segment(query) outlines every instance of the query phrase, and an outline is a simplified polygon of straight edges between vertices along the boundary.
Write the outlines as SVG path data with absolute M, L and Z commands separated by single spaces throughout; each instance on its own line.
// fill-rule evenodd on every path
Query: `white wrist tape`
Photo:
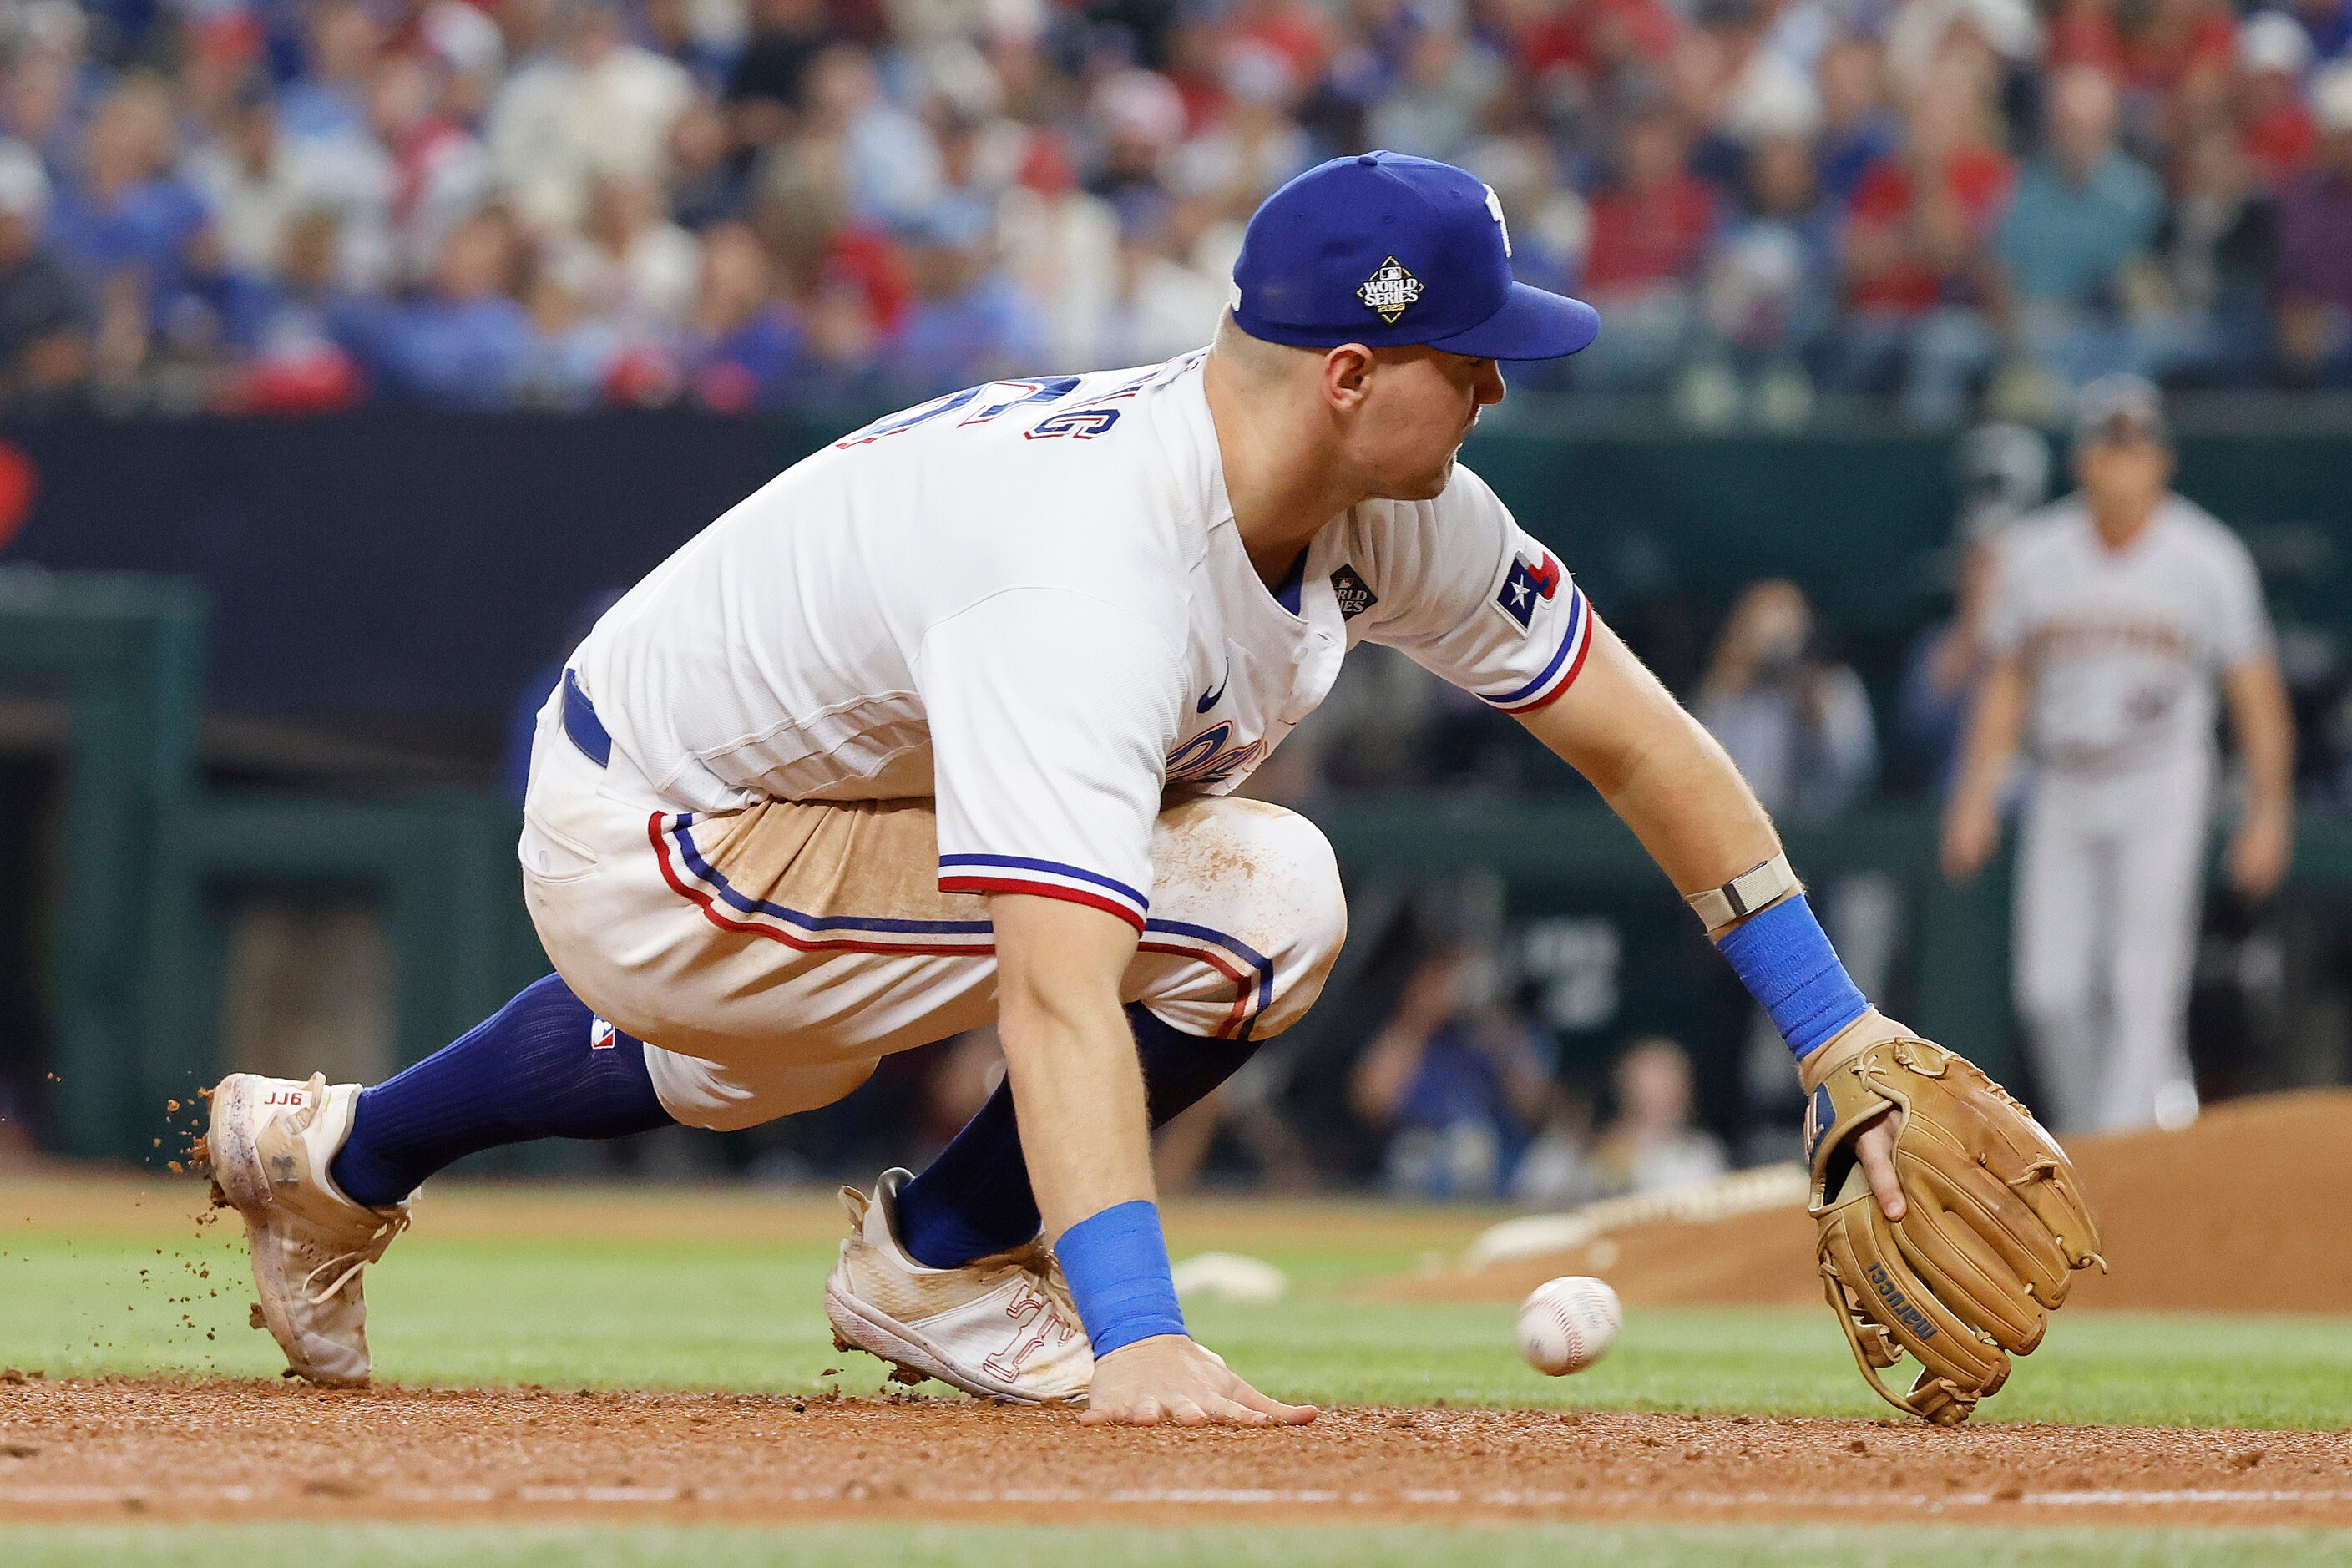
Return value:
M 1685 901 L 1711 933 L 1799 889 L 1801 885 L 1784 854 L 1778 854 L 1717 888 L 1686 896 Z

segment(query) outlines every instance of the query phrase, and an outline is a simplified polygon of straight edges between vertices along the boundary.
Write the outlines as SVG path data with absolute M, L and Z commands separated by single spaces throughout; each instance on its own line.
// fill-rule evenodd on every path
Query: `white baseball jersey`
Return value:
M 1276 593 L 1254 570 L 1234 521 L 1202 384 L 1202 351 L 1152 367 L 970 388 L 877 422 L 788 469 L 686 544 L 602 618 L 572 662 L 604 727 L 664 800 L 687 812 L 732 810 L 763 796 L 802 801 L 936 796 L 941 889 L 1034 893 L 1093 904 L 1142 926 L 1151 877 L 1149 846 L 1164 792 L 1230 793 L 1323 698 L 1356 640 L 1383 641 L 1507 712 L 1553 700 L 1575 679 L 1592 630 L 1582 594 L 1478 478 L 1462 467 L 1435 502 L 1366 502 L 1318 532 Z
M 2120 551 L 2105 543 L 2084 504 L 2071 497 L 2021 520 L 2000 537 L 1999 569 L 1985 628 L 1995 651 L 2022 653 L 2032 687 L 2027 742 L 2038 763 L 2064 772 L 2095 774 L 2131 772 L 2210 756 L 2214 744 L 2215 679 L 2220 672 L 2270 650 L 2271 633 L 2253 563 L 2238 536 L 2195 504 L 2176 495 L 2163 500 L 2143 533 Z

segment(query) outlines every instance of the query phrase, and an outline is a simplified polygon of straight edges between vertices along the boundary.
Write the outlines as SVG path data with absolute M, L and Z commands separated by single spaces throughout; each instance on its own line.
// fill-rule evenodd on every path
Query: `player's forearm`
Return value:
M 1562 700 L 1526 719 L 1531 731 L 1586 776 L 1634 833 L 1686 899 L 1716 891 L 1746 874 L 1780 859 L 1780 845 L 1767 815 L 1723 749 L 1604 626 L 1596 623 L 1587 668 Z M 1868 1002 L 1850 979 L 1801 890 L 1737 909 L 1708 933 L 1800 1059 L 1865 1015 Z
M 2247 777 L 2249 811 L 2293 814 L 2294 726 L 2292 711 L 2275 661 L 2264 658 L 2234 668 L 2227 675 L 2225 688 L 2235 739 Z
M 1607 804 L 1629 826 L 1677 889 L 1685 895 L 1714 888 L 1780 852 L 1780 839 L 1762 806 L 1722 746 L 1696 720 L 1677 710 L 1677 720 L 1662 723 L 1654 742 L 1608 788 L 1596 784 Z
M 1590 781 L 1685 895 L 1718 886 L 1780 852 L 1780 843 L 1767 815 L 1721 745 L 1628 650 L 1605 624 L 1596 622 L 1586 668 L 1563 699 L 1524 718 L 1529 731 Z
M 1049 1237 L 1119 1203 L 1152 1198 L 1145 1099 L 1133 1036 L 1119 1003 L 1112 956 L 1095 957 L 1072 948 L 1073 934 L 1056 910 L 1031 911 L 1045 931 L 1024 931 L 998 910 L 1001 948 L 999 1028 L 1034 1194 Z
M 2022 672 L 2014 657 L 2001 658 L 1990 673 L 1971 715 L 1959 776 L 1954 789 L 1954 802 L 1989 805 L 1997 801 L 2007 781 L 2020 744 L 2025 710 L 2026 687 Z
M 1097 1356 L 1150 1339 L 1184 1333 L 1153 1189 L 1147 1106 L 1133 1035 L 1119 1002 L 1119 984 L 1137 945 L 1134 930 L 1105 911 L 1042 897 L 1001 895 L 991 901 L 999 958 L 999 1027 L 1032 1190 Z
M 1145 1100 L 1132 1035 L 1114 993 L 1077 1007 L 1004 1005 L 1000 1026 L 1016 1111 L 1024 1130 L 1036 1130 L 1022 1142 L 1032 1184 L 1047 1235 L 1057 1235 L 1088 1216 L 1125 1201 L 1153 1199 Z

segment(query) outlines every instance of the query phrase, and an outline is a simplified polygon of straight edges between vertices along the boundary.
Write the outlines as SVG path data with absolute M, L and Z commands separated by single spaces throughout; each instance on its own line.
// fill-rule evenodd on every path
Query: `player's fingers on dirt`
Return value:
M 1297 1425 L 1311 1422 L 1318 1413 L 1317 1407 L 1310 1405 L 1288 1405 L 1264 1394 L 1236 1376 L 1232 1396 L 1276 1424 Z
M 1092 1403 L 1079 1416 L 1081 1423 L 1089 1426 L 1150 1426 L 1159 1424 L 1162 1412 L 1158 1401 L 1148 1396 L 1122 1404 Z
M 1194 1427 L 1209 1425 L 1213 1415 L 1202 1404 L 1189 1397 L 1175 1394 L 1167 1402 L 1170 1419 L 1175 1424 L 1189 1427 Z
M 1262 1413 L 1241 1402 L 1229 1387 L 1226 1394 L 1209 1394 L 1202 1397 L 1200 1403 L 1211 1420 L 1220 1424 L 1255 1426 L 1266 1425 L 1269 1418 Z M 1226 1379 L 1229 1384 L 1235 1380 Z

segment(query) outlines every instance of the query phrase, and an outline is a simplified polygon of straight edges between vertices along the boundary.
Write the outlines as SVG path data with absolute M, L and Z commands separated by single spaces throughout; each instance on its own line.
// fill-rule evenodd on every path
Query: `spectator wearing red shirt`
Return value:
M 2313 48 L 2301 24 L 2277 12 L 2263 12 L 2246 19 L 2238 31 L 2236 117 L 2242 153 L 2264 185 L 2272 188 L 2309 163 L 2318 132 L 2302 99 L 2301 79 L 2313 62 Z
M 1989 243 L 2006 207 L 2011 186 L 2011 162 L 1990 142 L 1990 112 L 1980 83 L 1971 73 L 1954 71 L 1931 75 L 1912 105 L 1903 152 L 1876 161 L 1865 171 L 1850 203 L 1843 256 L 1846 301 L 1851 314 L 1832 380 L 1851 391 L 1884 391 L 1899 384 L 1907 414 L 1917 423 L 1940 426 L 1961 417 L 1968 383 L 1990 362 L 1995 342 L 1986 313 L 2000 284 Z
M 1685 167 L 1686 132 L 1673 113 L 1654 108 L 1629 118 L 1620 134 L 1615 176 L 1590 200 L 1591 233 L 1580 289 L 1608 324 L 1594 347 L 1585 351 L 1572 370 L 1580 384 L 1656 389 L 1683 358 L 1694 324 L 1693 285 L 1718 217 L 1715 195 Z
M 1658 0 L 1569 0 L 1566 5 L 1546 4 L 1541 0 L 1518 0 L 1504 8 L 1517 61 L 1530 78 L 1539 82 L 1557 72 L 1591 83 L 1601 80 L 1628 63 L 1664 59 L 1679 30 L 1675 13 Z
M 1294 80 L 1311 81 L 1318 78 L 1331 57 L 1332 42 L 1329 27 L 1317 7 L 1301 0 L 1242 0 L 1228 24 L 1232 37 L 1262 45 L 1282 56 L 1289 65 Z
M 2182 120 L 2202 121 L 2226 105 L 2237 29 L 2234 16 L 2225 0 L 2158 0 L 2126 7 L 2114 0 L 2065 0 L 2050 22 L 2048 64 L 2053 68 L 2082 63 L 2096 67 L 2123 83 L 2131 100 L 2129 121 L 2139 131 L 2169 136 Z

